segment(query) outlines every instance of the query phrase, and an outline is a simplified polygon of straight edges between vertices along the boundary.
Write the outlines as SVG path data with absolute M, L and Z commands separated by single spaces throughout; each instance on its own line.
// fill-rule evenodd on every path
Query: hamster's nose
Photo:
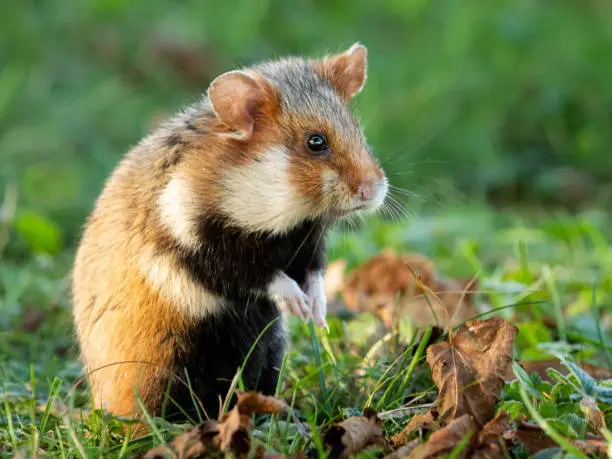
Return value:
M 373 199 L 376 193 L 376 183 L 373 181 L 364 182 L 359 186 L 357 194 L 358 199 L 365 202 L 369 201 Z

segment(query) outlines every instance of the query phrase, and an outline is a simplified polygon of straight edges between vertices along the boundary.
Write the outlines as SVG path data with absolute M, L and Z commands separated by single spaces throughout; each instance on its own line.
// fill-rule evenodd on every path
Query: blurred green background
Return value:
M 181 106 L 195 101 L 213 76 L 237 66 L 285 54 L 317 55 L 340 51 L 359 40 L 369 47 L 369 81 L 354 104 L 368 136 L 394 184 L 416 193 L 411 202 L 422 213 L 456 201 L 486 203 L 497 206 L 564 206 L 574 210 L 598 202 L 604 207 L 612 197 L 612 5 L 607 1 L 464 0 L 460 1 L 392 0 L 374 2 L 267 0 L 214 1 L 24 0 L 5 3 L 0 20 L 0 202 L 4 200 L 4 228 L 0 230 L 0 248 L 8 257 L 19 258 L 32 251 L 54 253 L 73 246 L 106 176 L 124 153 L 145 134 L 156 117 L 172 114 Z

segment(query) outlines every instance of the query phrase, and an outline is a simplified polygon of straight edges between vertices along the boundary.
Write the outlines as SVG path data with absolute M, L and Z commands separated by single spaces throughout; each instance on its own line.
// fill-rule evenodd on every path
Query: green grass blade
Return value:
M 16 432 L 15 432 L 13 424 L 11 411 L 8 403 L 5 399 L 4 403 L 5 411 L 7 419 L 7 424 L 9 435 L 11 439 L 12 445 L 14 450 L 17 451 L 17 439 Z
M 46 404 L 45 410 L 42 417 L 40 424 L 39 430 L 41 434 L 44 434 L 46 425 L 49 417 L 51 408 L 54 401 L 58 394 L 62 384 L 62 380 L 56 377 L 55 377 L 51 385 L 49 397 Z
M 433 329 L 430 327 L 426 329 L 414 355 L 407 369 L 405 374 L 401 385 L 399 391 L 400 396 L 405 391 L 416 368 L 422 357 L 429 342 Z
M 319 384 L 322 395 L 323 400 L 327 402 L 327 389 L 325 381 L 325 375 L 323 369 L 323 365 L 321 352 L 314 324 L 311 318 L 308 322 L 308 326 L 311 337 L 317 370 L 319 380 Z
M 139 395 L 136 393 L 136 400 L 146 419 L 159 443 L 166 446 L 166 442 L 161 432 L 158 427 L 155 423 L 154 420 L 144 405 Z
M 543 272 L 551 298 L 554 309 L 555 317 L 560 339 L 563 341 L 567 342 L 567 328 L 565 318 L 563 314 L 561 302 L 556 283 L 553 277 L 552 271 L 550 269 L 546 264 L 543 268 Z

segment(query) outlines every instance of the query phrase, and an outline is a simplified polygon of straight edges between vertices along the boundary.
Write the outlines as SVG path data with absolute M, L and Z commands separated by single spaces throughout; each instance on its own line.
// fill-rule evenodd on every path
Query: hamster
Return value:
M 155 130 L 127 153 L 107 181 L 86 223 L 73 270 L 73 316 L 82 359 L 89 372 L 94 406 L 124 417 L 141 415 L 137 395 L 149 413 L 156 416 L 194 412 L 194 400 L 201 402 L 208 416 L 215 417 L 239 368 L 245 388 L 274 394 L 287 344 L 283 311 L 314 320 L 317 326 L 326 327 L 326 301 L 323 282 L 325 235 L 330 223 L 357 212 L 374 212 L 385 199 L 388 182 L 349 107 L 351 99 L 360 92 L 366 80 L 367 49 L 357 42 L 345 52 L 319 59 L 285 58 L 222 74 L 211 82 L 206 95 Z

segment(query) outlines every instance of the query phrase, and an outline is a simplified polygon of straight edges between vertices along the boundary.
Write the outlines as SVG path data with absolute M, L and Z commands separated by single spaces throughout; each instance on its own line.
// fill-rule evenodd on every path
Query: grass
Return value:
M 369 140 L 393 183 L 392 223 L 372 221 L 356 229 L 338 229 L 330 236 L 329 259 L 343 258 L 353 268 L 386 246 L 430 256 L 439 272 L 456 278 L 478 277 L 482 315 L 496 313 L 520 326 L 514 356 L 527 360 L 547 358 L 552 352 L 575 356 L 612 370 L 611 316 L 612 272 L 610 204 L 612 172 L 610 116 L 612 67 L 608 58 L 612 42 L 611 9 L 603 0 L 546 3 L 520 0 L 442 2 L 417 0 L 369 2 L 264 0 L 159 2 L 112 0 L 38 2 L 12 1 L 0 19 L 0 454 L 12 455 L 16 450 L 65 457 L 132 456 L 185 429 L 151 418 L 155 434 L 135 440 L 124 432 L 126 422 L 99 411 L 83 417 L 91 402 L 77 356 L 70 317 L 69 275 L 79 231 L 103 182 L 126 149 L 145 134 L 154 116 L 169 114 L 197 98 L 216 75 L 241 65 L 285 54 L 319 55 L 340 50 L 359 40 L 368 46 L 368 83 L 354 105 Z M 311 426 L 311 440 L 291 421 L 280 417 L 262 418 L 257 437 L 281 452 L 323 447 L 319 433 L 328 423 L 369 406 L 381 411 L 395 410 L 406 403 L 427 404 L 436 394 L 415 328 L 405 319 L 397 336 L 380 337 L 374 317 L 363 315 L 345 320 L 332 316 L 329 335 L 292 319 L 290 325 L 292 349 L 283 366 L 278 394 L 294 406 L 300 421 Z M 535 420 L 533 408 L 553 399 L 558 406 L 541 424 L 552 432 L 583 433 L 589 429 L 575 399 L 582 389 L 578 381 L 560 379 L 553 385 L 536 380 L 506 386 L 502 406 Z M 384 427 L 389 435 L 405 423 L 390 416 Z M 497 210 L 483 203 L 521 203 L 522 208 Z M 408 221 L 397 201 L 406 198 L 411 204 Z M 554 204 L 577 210 L 575 214 L 547 210 Z M 600 400 L 609 427 L 612 408 Z M 526 403 L 519 389 L 533 397 Z
M 504 307 L 496 312 L 519 326 L 515 356 L 529 360 L 546 358 L 553 352 L 576 356 L 601 366 L 607 366 L 611 343 L 606 341 L 611 309 L 612 256 L 609 250 L 608 220 L 598 213 L 525 217 L 510 211 L 498 213 L 472 207 L 441 209 L 434 215 L 395 223 L 372 221 L 356 229 L 336 229 L 330 237 L 330 258 L 344 258 L 353 267 L 385 246 L 424 253 L 434 259 L 438 272 L 463 278 L 479 272 L 482 311 Z M 83 375 L 72 340 L 67 278 L 72 257 L 68 251 L 55 258 L 33 256 L 21 261 L 4 261 L 0 266 L 1 333 L 0 338 L 0 451 L 7 456 L 18 450 L 62 457 L 133 456 L 187 428 L 171 425 L 158 419 L 148 419 L 154 434 L 133 440 L 123 432 L 123 422 L 103 412 L 94 412 L 85 420 L 80 411 L 89 409 L 89 395 L 85 383 L 72 387 Z M 279 395 L 295 407 L 298 418 L 312 426 L 312 440 L 300 434 L 295 422 L 278 417 L 260 419 L 255 436 L 274 449 L 285 453 L 322 446 L 316 436 L 330 423 L 371 406 L 382 412 L 396 409 L 407 403 L 419 405 L 434 401 L 437 392 L 424 361 L 424 348 L 406 319 L 400 336 L 382 342 L 374 318 L 366 314 L 347 320 L 329 317 L 329 335 L 297 320 L 289 321 L 292 347 L 282 371 L 284 378 L 278 389 Z M 572 413 L 584 422 L 584 416 L 575 406 L 546 420 L 534 410 L 533 400 L 544 399 L 554 388 L 535 381 L 528 390 L 507 384 L 501 404 L 510 404 L 541 425 L 557 440 L 558 420 Z M 385 420 L 385 431 L 391 435 L 403 425 L 395 418 Z M 558 382 L 567 386 L 556 392 L 582 390 L 577 382 Z M 609 427 L 612 420 L 612 406 L 600 402 Z

